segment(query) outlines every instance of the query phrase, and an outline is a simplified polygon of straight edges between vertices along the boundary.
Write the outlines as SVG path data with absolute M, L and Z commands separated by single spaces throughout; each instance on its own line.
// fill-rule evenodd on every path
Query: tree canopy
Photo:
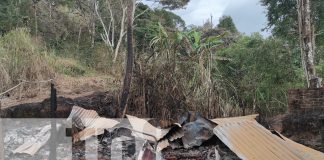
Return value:
M 171 9 L 171 10 L 185 7 L 189 2 L 191 0 L 152 0 L 158 2 L 164 6 L 164 8 Z
M 219 21 L 219 24 L 217 26 L 218 28 L 222 28 L 227 30 L 233 33 L 237 33 L 238 31 L 235 25 L 231 16 L 222 16 Z
M 277 36 L 297 41 L 298 37 L 298 33 L 297 2 L 296 0 L 285 0 L 281 1 L 277 0 L 261 0 L 261 5 L 266 6 L 266 12 L 268 23 L 266 29 L 270 29 L 275 36 Z M 316 36 L 316 41 L 319 45 L 323 44 L 324 36 L 323 31 L 324 25 L 324 2 L 321 0 L 310 0 L 312 13 L 311 17 L 315 24 L 316 33 L 317 37 Z

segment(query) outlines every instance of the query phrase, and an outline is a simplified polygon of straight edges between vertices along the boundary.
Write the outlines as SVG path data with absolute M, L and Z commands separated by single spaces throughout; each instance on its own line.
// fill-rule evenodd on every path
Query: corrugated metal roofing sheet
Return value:
M 165 136 L 170 130 L 172 128 L 165 129 L 161 129 L 157 128 L 152 125 L 147 121 L 143 119 L 135 117 L 136 116 L 127 115 L 127 117 L 131 125 L 133 130 L 138 132 L 132 132 L 132 133 L 135 137 L 139 137 L 147 140 L 154 141 L 159 140 Z M 150 135 L 152 136 L 147 136 Z M 142 134 L 143 133 L 145 134 Z M 154 137 L 156 138 L 153 138 Z
M 240 117 L 234 118 L 217 119 L 211 120 L 218 124 L 213 130 L 217 137 L 242 159 L 247 160 L 324 160 L 324 154 L 320 152 L 297 143 L 292 141 L 285 137 L 280 137 L 272 133 L 257 122 L 253 119 L 257 116 L 253 115 L 253 116 Z
M 85 140 L 93 136 L 95 136 L 103 134 L 105 129 L 109 129 L 114 127 L 115 126 L 120 122 L 117 121 L 112 119 L 104 118 L 100 117 L 96 111 L 92 110 L 87 110 L 77 106 L 73 106 L 72 110 L 68 118 L 68 121 L 72 123 L 78 128 L 83 130 L 72 136 L 74 137 L 74 141 Z
M 323 153 L 313 149 L 300 144 L 293 141 L 288 138 L 281 135 L 279 136 L 282 136 L 287 143 L 293 147 L 298 149 L 299 151 L 304 153 L 305 154 L 310 154 L 308 155 L 312 158 L 309 159 L 313 159 L 324 160 L 324 158 Z
M 255 121 L 255 120 L 258 115 L 259 114 L 254 114 L 252 115 L 237 117 L 221 118 L 211 119 L 211 121 L 217 124 L 230 123 L 236 122 L 247 121 Z

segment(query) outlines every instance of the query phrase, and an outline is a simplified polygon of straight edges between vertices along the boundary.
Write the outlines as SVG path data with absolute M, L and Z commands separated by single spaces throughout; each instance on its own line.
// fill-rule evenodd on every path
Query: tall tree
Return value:
M 321 57 L 323 57 L 324 53 L 323 47 L 324 37 L 323 25 L 324 23 L 324 1 L 320 0 L 308 0 L 307 2 L 298 0 L 260 0 L 262 5 L 267 8 L 266 14 L 267 12 L 268 25 L 266 29 L 271 30 L 274 36 L 284 38 L 292 48 L 297 48 L 299 45 L 302 52 L 302 56 L 301 56 L 303 67 L 305 71 L 305 78 L 306 76 L 308 86 L 310 86 L 309 79 L 317 80 L 315 74 L 314 65 L 319 62 Z M 304 42 L 307 38 L 310 43 L 312 47 L 305 48 L 309 45 Z M 317 51 L 318 55 L 313 54 Z M 317 58 L 313 59 L 315 55 Z M 307 3 L 307 7 L 305 6 Z
M 163 5 L 164 8 L 171 9 L 171 10 L 185 7 L 189 2 L 191 0 L 146 0 L 149 1 L 157 2 L 162 5 Z
M 232 33 L 237 33 L 238 31 L 235 25 L 231 16 L 222 16 L 219 21 L 219 24 L 217 26 L 218 28 L 222 28 L 227 30 L 231 32 Z
M 104 32 L 101 36 L 102 39 L 110 50 L 114 53 L 114 57 L 113 61 L 116 62 L 119 51 L 120 48 L 124 39 L 124 35 L 126 34 L 125 30 L 125 26 L 126 14 L 127 5 L 123 0 L 119 0 L 120 5 L 117 5 L 119 9 L 118 11 L 114 10 L 114 9 L 110 1 L 106 1 L 107 8 L 109 13 L 110 21 L 107 26 L 105 23 L 102 17 L 103 17 L 99 11 L 99 4 L 97 1 L 96 4 L 95 11 L 98 17 L 103 28 Z M 115 33 L 119 28 L 119 37 L 117 43 L 115 43 Z M 118 16 L 118 18 L 116 18 L 118 14 L 117 12 L 121 12 L 121 16 Z M 118 22 L 119 18 L 120 20 L 118 24 Z
M 305 68 L 305 72 L 307 77 L 308 83 L 308 87 L 315 88 L 317 88 L 321 86 L 319 79 L 316 75 L 314 64 L 315 48 L 314 25 L 311 16 L 310 0 L 298 0 L 298 24 L 300 41 L 302 56 Z
M 128 0 L 131 2 L 128 4 L 127 11 L 127 54 L 126 71 L 124 79 L 123 88 L 121 97 L 120 102 L 120 108 L 122 112 L 123 110 L 122 117 L 123 118 L 126 112 L 126 110 L 131 84 L 133 74 L 134 56 L 133 37 L 133 23 L 135 8 L 135 4 L 134 0 Z
M 185 27 L 185 23 L 183 19 L 181 19 L 181 17 L 177 15 L 172 12 L 165 9 L 152 9 L 148 6 L 142 3 L 138 3 L 136 9 L 135 15 L 136 19 L 134 20 L 136 25 L 135 29 L 134 30 L 134 38 L 137 40 L 135 41 L 141 45 L 136 45 L 136 48 L 143 52 L 151 52 L 151 48 L 150 43 L 152 40 L 159 32 L 160 25 L 165 27 L 166 30 L 174 32 L 174 31 L 184 29 Z
M 276 36 L 277 36 L 289 39 L 291 36 L 295 40 L 297 40 L 298 35 L 297 14 L 297 9 L 296 0 L 285 0 L 281 1 L 277 0 L 260 0 L 262 6 L 266 7 L 266 11 L 268 23 L 266 29 L 271 29 L 272 33 Z
M 10 0 L 1 0 L 0 3 L 0 35 L 2 35 L 7 32 L 18 27 L 27 27 L 27 26 L 32 24 L 31 20 L 33 17 L 32 9 L 31 9 L 34 2 L 37 2 L 35 1 L 30 1 Z
M 267 21 L 268 19 L 267 27 L 264 29 L 271 30 L 275 36 L 287 39 L 297 43 L 299 38 L 298 37 L 299 32 L 298 27 L 298 23 L 297 0 L 260 0 L 262 7 L 263 5 L 266 9 Z M 315 29 L 316 41 L 317 45 L 323 44 L 324 40 L 323 28 L 324 28 L 324 0 L 310 0 L 310 6 L 311 10 L 310 14 L 314 24 Z

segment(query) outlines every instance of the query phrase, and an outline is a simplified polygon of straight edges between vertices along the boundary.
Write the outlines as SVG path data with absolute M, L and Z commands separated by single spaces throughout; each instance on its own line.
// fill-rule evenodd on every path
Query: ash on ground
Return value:
M 118 128 L 110 132 L 106 131 L 103 135 L 91 138 L 85 141 L 77 142 L 72 144 L 72 139 L 71 137 L 69 143 L 58 141 L 57 144 L 57 159 L 63 159 L 61 160 L 70 159 L 76 160 L 83 159 L 98 159 L 102 160 L 119 159 L 136 159 L 139 153 L 147 142 L 141 139 L 133 137 L 130 130 L 125 128 Z M 25 154 L 12 154 L 14 150 L 27 141 L 37 137 L 33 137 L 46 125 L 50 124 L 50 121 L 29 120 L 19 121 L 8 120 L 4 122 L 5 126 L 4 130 L 5 136 L 4 140 L 5 144 L 5 159 L 14 160 L 41 160 L 48 159 L 50 152 L 50 148 L 48 144 L 44 145 L 36 154 L 32 156 Z M 215 151 L 216 149 L 223 160 L 235 159 L 233 160 L 240 159 L 219 140 L 215 137 L 214 137 L 199 147 L 187 149 L 180 147 L 176 149 L 169 147 L 163 150 L 161 154 L 157 155 L 157 159 L 168 159 L 172 160 L 179 159 L 215 159 Z M 153 146 L 155 145 L 152 141 L 149 145 Z

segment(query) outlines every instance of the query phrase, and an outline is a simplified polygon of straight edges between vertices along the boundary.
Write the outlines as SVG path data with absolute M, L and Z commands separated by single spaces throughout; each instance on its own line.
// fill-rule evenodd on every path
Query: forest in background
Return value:
M 177 15 L 170 11 L 174 9 L 185 7 L 189 0 L 159 0 L 160 8 L 153 9 L 137 1 L 134 14 L 134 44 L 135 56 L 133 81 L 129 103 L 132 110 L 140 109 L 150 117 L 166 115 L 177 113 L 180 109 L 200 111 L 207 117 L 222 117 L 252 113 L 258 113 L 268 116 L 284 113 L 287 109 L 287 90 L 293 88 L 305 88 L 307 84 L 302 64 L 298 29 L 297 2 L 293 0 L 260 0 L 260 4 L 266 8 L 268 23 L 265 29 L 271 30 L 271 36 L 265 38 L 259 33 L 244 35 L 238 31 L 230 15 L 224 15 L 216 24 L 213 19 L 205 19 L 205 24 L 201 26 L 188 25 Z M 76 77 L 97 76 L 102 75 L 114 77 L 122 81 L 125 70 L 126 56 L 126 23 L 128 0 L 121 0 L 1 0 L 0 5 L 0 92 L 4 91 L 19 83 L 19 80 L 40 80 L 54 78 L 58 75 Z M 316 47 L 315 64 L 318 77 L 324 77 L 324 2 L 320 0 L 311 0 L 311 16 L 314 22 Z

